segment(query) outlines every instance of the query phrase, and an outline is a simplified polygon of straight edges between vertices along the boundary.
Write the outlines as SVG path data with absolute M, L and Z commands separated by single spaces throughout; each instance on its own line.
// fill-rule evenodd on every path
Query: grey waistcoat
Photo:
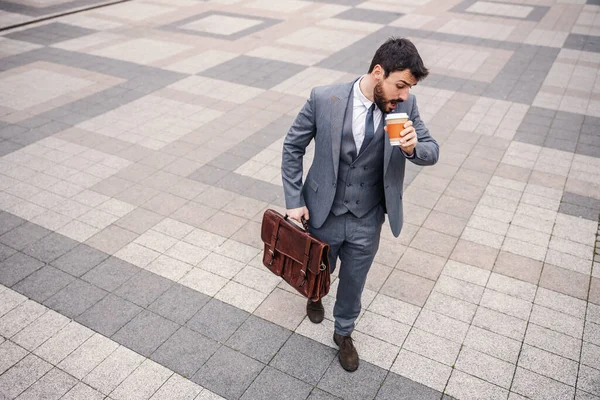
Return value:
M 384 145 L 383 119 L 375 131 L 375 135 L 365 150 L 358 154 L 354 140 L 352 128 L 353 102 L 353 92 L 349 97 L 344 119 L 341 146 L 337 186 L 334 200 L 331 212 L 337 216 L 350 212 L 359 218 L 365 215 L 375 206 L 384 200 L 383 177 Z

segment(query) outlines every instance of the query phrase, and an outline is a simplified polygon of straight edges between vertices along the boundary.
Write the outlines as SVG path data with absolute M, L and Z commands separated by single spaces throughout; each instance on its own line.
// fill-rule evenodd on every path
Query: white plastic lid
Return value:
M 406 113 L 390 113 L 386 115 L 386 122 L 387 120 L 398 119 L 408 119 L 408 114 Z

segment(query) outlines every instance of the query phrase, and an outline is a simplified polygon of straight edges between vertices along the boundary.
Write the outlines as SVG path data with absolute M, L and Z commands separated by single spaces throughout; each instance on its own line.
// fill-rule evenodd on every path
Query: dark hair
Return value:
M 419 81 L 425 78 L 429 73 L 422 60 L 414 44 L 409 40 L 405 38 L 399 38 L 391 37 L 378 48 L 373 58 L 368 72 L 371 73 L 376 65 L 380 65 L 384 69 L 385 79 L 393 72 L 409 69 L 412 75 Z

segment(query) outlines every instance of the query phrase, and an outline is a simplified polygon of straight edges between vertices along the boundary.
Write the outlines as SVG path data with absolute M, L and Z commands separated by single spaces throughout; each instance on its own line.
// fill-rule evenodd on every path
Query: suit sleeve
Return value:
M 420 116 L 417 104 L 416 98 L 414 98 L 413 107 L 410 114 L 411 119 L 417 135 L 418 141 L 414 153 L 414 157 L 407 157 L 407 159 L 418 165 L 426 166 L 435 164 L 438 160 L 439 156 L 439 147 L 437 142 L 430 134 L 428 129 L 425 125 Z
M 316 134 L 314 89 L 313 89 L 309 98 L 297 116 L 294 122 L 290 128 L 284 140 L 282 155 L 282 165 L 281 170 L 286 206 L 289 209 L 303 207 L 305 204 L 302 194 L 303 158 L 307 147 Z

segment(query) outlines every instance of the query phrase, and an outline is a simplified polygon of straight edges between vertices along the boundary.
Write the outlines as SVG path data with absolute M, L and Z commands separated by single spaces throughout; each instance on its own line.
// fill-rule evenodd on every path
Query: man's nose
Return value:
M 408 98 L 409 94 L 409 90 L 402 90 L 399 95 L 399 99 L 402 101 L 406 101 Z

